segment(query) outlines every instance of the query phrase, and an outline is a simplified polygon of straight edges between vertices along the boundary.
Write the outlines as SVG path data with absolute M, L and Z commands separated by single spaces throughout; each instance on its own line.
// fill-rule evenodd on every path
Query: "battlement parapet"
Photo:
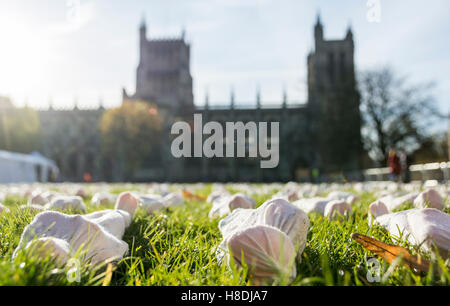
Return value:
M 283 109 L 281 108 L 296 109 L 304 108 L 308 105 L 304 103 L 291 103 L 284 106 L 279 103 L 266 103 L 259 106 L 254 104 L 246 103 L 236 103 L 232 108 L 230 104 L 223 103 L 221 104 L 196 105 L 195 104 L 195 108 L 199 110 L 230 110 L 234 109 L 243 110 L 269 109 Z
M 147 40 L 148 43 L 185 43 L 184 39 L 177 37 L 162 37 L 160 38 L 152 38 Z
M 104 111 L 105 109 L 104 107 L 96 106 L 98 107 L 84 106 L 81 107 L 77 106 L 58 106 L 56 107 L 33 107 L 36 111 L 43 112 L 95 112 Z

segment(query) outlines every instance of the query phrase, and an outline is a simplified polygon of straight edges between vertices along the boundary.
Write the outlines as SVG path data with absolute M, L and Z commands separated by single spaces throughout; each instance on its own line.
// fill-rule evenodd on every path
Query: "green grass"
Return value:
M 0 285 L 101 285 L 107 276 L 111 276 L 108 285 L 254 285 L 245 268 L 240 270 L 230 269 L 226 263 L 221 263 L 217 257 L 217 248 L 222 238 L 217 226 L 219 220 L 209 220 L 208 215 L 211 205 L 195 201 L 187 201 L 186 205 L 159 212 L 150 216 L 139 210 L 127 231 L 122 239 L 129 244 L 128 255 L 115 265 L 112 275 L 107 273 L 104 266 L 99 267 L 81 266 L 81 282 L 69 282 L 66 276 L 69 268 L 57 269 L 51 259 L 40 260 L 21 253 L 13 263 L 10 257 L 18 244 L 23 228 L 30 223 L 36 213 L 19 211 L 16 207 L 27 202 L 24 198 L 7 198 L 4 204 L 10 208 L 10 212 L 0 214 Z M 309 214 L 310 224 L 306 248 L 302 255 L 301 263 L 297 263 L 297 278 L 289 285 L 360 285 L 365 286 L 388 285 L 450 285 L 450 274 L 443 259 L 433 260 L 434 265 L 441 266 L 441 271 L 436 273 L 433 269 L 427 274 L 419 274 L 401 265 L 391 270 L 389 264 L 379 259 L 382 279 L 379 283 L 371 283 L 367 280 L 368 260 L 374 256 L 351 239 L 350 235 L 355 232 L 371 236 L 388 243 L 399 244 L 406 247 L 413 253 L 417 253 L 418 249 L 392 237 L 381 228 L 377 226 L 370 227 L 367 221 L 368 206 L 375 198 L 372 194 L 366 193 L 352 207 L 352 214 L 347 221 L 338 220 L 330 221 L 317 214 Z M 254 197 L 259 206 L 272 195 L 274 191 L 269 194 Z M 210 192 L 212 186 L 208 185 L 198 192 L 205 195 Z M 96 208 L 87 204 L 88 212 L 105 208 Z M 116 193 L 124 190 L 119 186 L 113 186 Z M 284 281 L 276 285 L 287 285 Z

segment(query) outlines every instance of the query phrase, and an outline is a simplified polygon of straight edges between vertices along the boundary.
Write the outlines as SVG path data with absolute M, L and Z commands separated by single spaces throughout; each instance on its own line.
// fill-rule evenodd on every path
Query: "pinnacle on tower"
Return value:
M 320 12 L 318 12 L 317 17 L 317 21 L 314 30 L 314 34 L 316 43 L 323 40 L 323 26 L 321 22 Z
M 145 29 L 146 27 L 146 21 L 145 14 L 143 13 L 141 18 L 141 22 L 140 27 L 141 29 Z
M 257 87 L 256 100 L 257 107 L 260 108 L 261 104 L 261 92 L 259 84 Z
M 287 103 L 287 98 L 288 100 L 287 96 L 287 92 L 285 87 L 283 87 L 283 98 L 282 102 L 283 101 L 282 103 L 283 107 L 286 107 Z
M 350 20 L 348 26 L 347 30 L 346 39 L 352 39 L 353 37 L 353 35 L 351 22 Z
M 141 40 L 145 40 L 146 38 L 146 34 L 147 28 L 146 26 L 145 15 L 143 14 L 139 30 L 140 34 L 140 36 Z
M 322 26 L 321 19 L 320 10 L 318 10 L 317 13 L 317 19 L 316 26 Z
M 231 108 L 234 108 L 235 104 L 235 96 L 234 89 L 232 86 L 230 94 L 230 104 Z
M 209 107 L 209 91 L 210 90 L 206 89 L 205 100 L 205 108 L 208 109 Z

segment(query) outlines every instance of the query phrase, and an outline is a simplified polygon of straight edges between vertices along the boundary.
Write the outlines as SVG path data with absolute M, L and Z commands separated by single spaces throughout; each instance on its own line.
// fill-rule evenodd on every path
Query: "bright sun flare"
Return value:
M 10 95 L 14 97 L 22 98 L 32 96 L 47 96 L 51 90 L 51 86 L 47 66 L 52 55 L 52 51 L 49 40 L 45 33 L 29 25 L 23 20 L 9 16 L 0 16 L 0 39 L 1 43 L 0 52 L 0 85 L 0 94 Z

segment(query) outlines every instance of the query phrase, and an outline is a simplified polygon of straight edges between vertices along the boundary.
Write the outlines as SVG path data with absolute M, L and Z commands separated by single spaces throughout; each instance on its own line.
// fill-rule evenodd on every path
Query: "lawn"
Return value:
M 217 247 L 222 239 L 218 226 L 219 219 L 212 220 L 207 216 L 212 205 L 199 201 L 186 201 L 186 205 L 157 212 L 153 215 L 148 215 L 142 211 L 137 212 L 132 223 L 125 233 L 123 240 L 129 244 L 129 252 L 121 261 L 114 265 L 106 265 L 97 267 L 81 266 L 81 276 L 78 283 L 67 277 L 70 267 L 57 269 L 51 259 L 39 260 L 31 256 L 21 255 L 13 262 L 11 256 L 18 243 L 24 227 L 31 222 L 36 213 L 29 211 L 20 211 L 17 206 L 26 203 L 26 199 L 17 196 L 6 198 L 3 204 L 11 210 L 0 215 L 0 285 L 116 285 L 120 286 L 145 285 L 255 285 L 245 268 L 240 270 L 232 269 L 217 258 Z M 370 193 L 364 193 L 356 203 L 352 205 L 352 213 L 347 221 L 330 221 L 318 214 L 309 214 L 310 224 L 306 248 L 302 255 L 301 263 L 297 263 L 297 276 L 291 284 L 281 281 L 274 285 L 351 285 L 366 286 L 389 285 L 450 285 L 450 272 L 441 258 L 432 258 L 433 265 L 428 274 L 416 272 L 399 264 L 392 266 L 380 259 L 380 280 L 371 282 L 369 262 L 375 255 L 365 250 L 349 237 L 353 232 L 370 236 L 387 243 L 400 245 L 408 248 L 413 254 L 417 254 L 418 249 L 394 238 L 378 226 L 369 226 L 367 219 L 368 206 L 376 198 Z M 273 192 L 254 197 L 259 206 L 272 196 Z M 135 187 L 111 186 L 111 190 L 116 193 Z M 212 188 L 210 184 L 196 192 L 207 196 Z M 90 198 L 86 197 L 85 203 L 89 212 L 101 209 L 90 206 Z M 421 254 L 426 258 L 431 259 L 428 254 Z M 437 265 L 441 269 L 433 269 Z

